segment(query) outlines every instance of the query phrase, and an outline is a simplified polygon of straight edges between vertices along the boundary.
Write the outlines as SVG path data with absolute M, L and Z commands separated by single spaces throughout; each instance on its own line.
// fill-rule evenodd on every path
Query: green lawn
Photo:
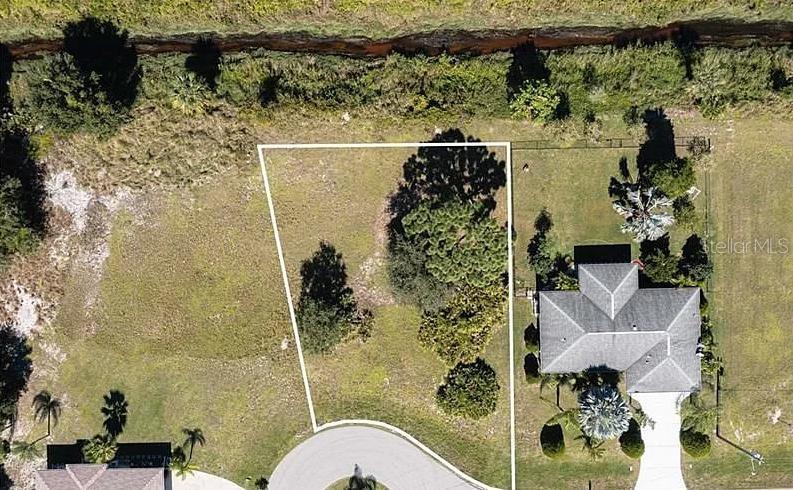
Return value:
M 734 488 L 781 487 L 793 485 L 791 438 L 793 434 L 789 423 L 793 412 L 792 378 L 788 353 L 793 337 L 788 321 L 793 313 L 793 261 L 790 256 L 793 230 L 789 217 L 793 214 L 793 200 L 786 184 L 793 176 L 793 125 L 788 121 L 759 118 L 708 124 L 714 133 L 714 148 L 711 175 L 712 241 L 715 263 L 714 290 L 711 294 L 725 366 L 725 374 L 722 380 L 723 411 L 720 434 L 739 446 L 760 452 L 767 461 L 753 477 L 749 458 L 725 443 L 717 442 L 712 456 L 703 461 L 690 461 L 684 474 L 691 488 L 729 487 Z M 782 411 L 777 423 L 773 424 L 769 415 L 777 410 Z
M 261 29 L 308 31 L 338 34 L 384 35 L 439 28 L 464 28 L 541 26 L 546 25 L 622 25 L 653 24 L 693 18 L 790 19 L 793 13 L 789 5 L 768 0 L 753 2 L 742 0 L 666 0 L 662 2 L 604 2 L 600 0 L 571 1 L 538 0 L 530 2 L 513 0 L 485 3 L 469 0 L 447 2 L 412 0 L 397 3 L 384 0 L 264 0 L 237 1 L 229 0 L 169 0 L 140 2 L 133 0 L 80 2 L 76 0 L 64 0 L 56 3 L 45 0 L 11 0 L 0 8 L 0 31 L 3 39 L 18 38 L 33 34 L 54 35 L 63 23 L 87 15 L 114 18 L 134 32 L 149 34 L 214 30 L 224 32 L 256 31 Z

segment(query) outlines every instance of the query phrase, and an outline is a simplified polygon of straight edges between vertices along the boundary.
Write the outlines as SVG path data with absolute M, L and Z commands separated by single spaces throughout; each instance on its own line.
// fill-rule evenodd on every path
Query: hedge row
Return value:
M 187 112 L 199 112 L 220 100 L 242 107 L 277 106 L 351 110 L 366 108 L 404 116 L 436 110 L 458 114 L 493 116 L 533 113 L 510 105 L 528 87 L 560 103 L 555 117 L 570 115 L 590 121 L 600 112 L 627 113 L 634 107 L 695 105 L 710 116 L 729 106 L 781 96 L 793 98 L 793 49 L 743 49 L 711 48 L 690 52 L 669 43 L 651 46 L 599 47 L 544 53 L 528 48 L 516 52 L 476 57 L 439 56 L 433 57 L 394 55 L 378 60 L 259 51 L 221 56 L 210 49 L 208 58 L 200 54 L 144 56 L 138 60 L 142 75 L 137 101 L 162 101 Z M 53 68 L 64 61 L 56 57 L 16 63 L 13 87 L 18 107 L 28 107 L 32 114 L 52 112 L 52 98 L 35 92 L 53 88 L 37 79 L 44 76 L 53 78 Z M 76 96 L 64 95 L 64 100 L 92 100 L 75 87 Z M 70 128 L 89 129 L 96 122 L 90 121 L 86 128 L 74 123 Z M 61 82 L 57 88 L 68 90 L 72 83 Z M 556 91 L 558 97 L 547 96 L 547 90 Z M 75 111 L 74 104 L 62 110 Z M 43 100 L 49 107 L 38 107 Z

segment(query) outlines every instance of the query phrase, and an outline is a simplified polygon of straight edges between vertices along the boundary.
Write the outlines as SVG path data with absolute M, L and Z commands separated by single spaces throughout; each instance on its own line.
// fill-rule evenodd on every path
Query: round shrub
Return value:
M 477 358 L 473 363 L 458 363 L 447 375 L 444 383 L 438 389 L 436 395 L 436 401 L 441 409 L 449 415 L 460 416 L 472 419 L 479 419 L 493 413 L 496 408 L 500 388 L 497 380 L 495 371 L 482 358 Z
M 643 455 L 645 448 L 639 425 L 634 418 L 630 420 L 628 431 L 627 429 L 619 438 L 620 446 L 624 454 L 630 458 L 637 459 Z
M 692 430 L 685 430 L 680 432 L 680 440 L 683 450 L 689 455 L 694 458 L 702 458 L 708 455 L 711 450 L 711 443 L 710 438 L 708 435 Z
M 557 459 L 563 456 L 565 451 L 565 445 L 563 431 L 559 424 L 553 424 L 549 425 L 544 425 L 541 431 L 540 438 L 540 442 L 543 454 L 547 457 L 553 459 Z
M 534 384 L 538 383 L 540 379 L 539 366 L 539 361 L 534 353 L 530 353 L 525 356 L 524 361 L 524 370 L 527 382 L 530 384 Z

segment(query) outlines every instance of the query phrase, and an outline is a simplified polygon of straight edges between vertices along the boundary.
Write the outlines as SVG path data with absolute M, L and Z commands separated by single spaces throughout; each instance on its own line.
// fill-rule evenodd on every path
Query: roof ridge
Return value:
M 688 305 L 695 296 L 698 296 L 699 288 L 691 288 L 692 292 L 691 296 L 686 300 L 670 323 L 666 327 L 667 332 L 670 330 L 672 325 L 674 325 L 681 316 L 685 310 Z M 690 288 L 676 288 L 676 290 L 680 290 L 683 291 Z
M 659 362 L 640 378 L 631 384 L 635 386 L 642 382 L 668 360 L 671 358 L 667 355 L 668 356 L 664 358 Z M 632 365 L 630 365 L 626 371 L 630 369 L 635 365 L 641 361 L 641 359 L 663 342 L 665 340 L 658 340 L 660 341 L 653 345 Z
M 584 334 L 588 332 L 582 327 L 571 317 L 559 306 L 547 295 L 541 293 L 543 297 L 545 297 L 551 305 L 565 317 L 577 328 Z M 589 300 L 586 295 L 581 295 Z M 575 293 L 571 291 L 567 293 Z

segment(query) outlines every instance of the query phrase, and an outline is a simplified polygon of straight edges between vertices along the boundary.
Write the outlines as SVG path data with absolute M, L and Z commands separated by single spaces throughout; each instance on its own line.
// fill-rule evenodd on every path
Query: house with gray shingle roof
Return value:
M 36 490 L 162 490 L 166 489 L 164 468 L 111 468 L 103 464 L 67 464 L 64 469 L 54 469 L 40 470 L 36 472 Z
M 592 368 L 607 368 L 625 373 L 628 392 L 694 392 L 700 388 L 700 360 L 696 352 L 700 335 L 700 289 L 695 287 L 675 288 L 639 288 L 638 264 L 632 263 L 588 264 L 577 264 L 580 291 L 540 291 L 539 296 L 540 368 L 543 373 L 560 373 L 579 372 Z

